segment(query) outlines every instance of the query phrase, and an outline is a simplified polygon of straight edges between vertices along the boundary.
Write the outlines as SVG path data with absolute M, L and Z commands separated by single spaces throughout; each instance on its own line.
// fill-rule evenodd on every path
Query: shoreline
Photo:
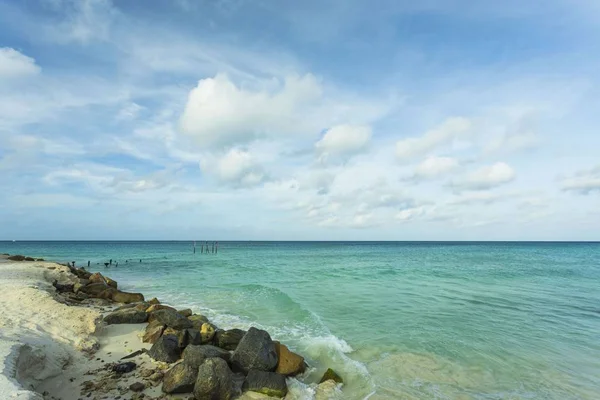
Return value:
M 0 380 L 0 391 L 21 399 L 52 399 L 73 400 L 82 398 L 101 399 L 125 398 L 144 399 L 206 398 L 198 388 L 200 377 L 192 384 L 169 394 L 179 371 L 190 366 L 201 371 L 215 355 L 206 356 L 198 363 L 192 362 L 192 350 L 222 351 L 216 356 L 225 359 L 226 370 L 216 378 L 231 377 L 231 388 L 219 394 L 220 398 L 259 399 L 279 398 L 294 399 L 324 399 L 341 398 L 341 379 L 331 370 L 318 382 L 302 382 L 308 375 L 304 358 L 270 338 L 267 332 L 252 328 L 247 333 L 238 329 L 224 330 L 214 325 L 205 317 L 190 310 L 177 310 L 154 299 L 148 303 L 142 294 L 120 292 L 117 283 L 99 273 L 92 274 L 84 269 L 43 261 L 11 261 L 0 259 L 0 286 L 3 291 L 16 287 L 0 304 L 6 311 L 6 318 L 0 319 L 0 357 L 4 365 Z M 268 365 L 248 363 L 246 353 L 255 351 L 252 357 L 260 357 L 265 347 L 276 350 L 275 361 Z M 172 337 L 179 346 L 177 359 L 161 360 L 159 352 Z M 137 364 L 132 372 L 122 374 L 114 373 L 111 368 L 126 361 Z M 144 343 L 141 338 L 154 326 L 162 326 L 160 334 L 155 334 L 154 343 Z M 33 321 L 41 314 L 35 306 L 41 301 L 49 317 L 37 324 Z M 175 314 L 178 320 L 182 315 L 186 322 L 180 327 L 169 321 Z M 137 351 L 142 352 L 127 360 L 122 358 Z M 100 278 L 106 290 L 98 291 Z M 10 318 L 17 314 L 21 315 L 17 321 Z M 299 389 L 309 388 L 308 395 Z M 25 298 L 29 299 L 26 306 L 21 301 Z M 8 271 L 13 281 L 5 277 Z M 260 339 L 250 337 L 256 333 Z

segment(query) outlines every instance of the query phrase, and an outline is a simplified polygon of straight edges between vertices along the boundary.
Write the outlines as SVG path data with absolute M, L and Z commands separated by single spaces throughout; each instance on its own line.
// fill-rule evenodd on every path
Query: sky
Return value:
M 600 2 L 593 0 L 470 1 L 466 0 L 307 0 L 303 1 L 233 0 L 0 0 L 0 240 L 132 239 L 203 240 L 600 240 Z

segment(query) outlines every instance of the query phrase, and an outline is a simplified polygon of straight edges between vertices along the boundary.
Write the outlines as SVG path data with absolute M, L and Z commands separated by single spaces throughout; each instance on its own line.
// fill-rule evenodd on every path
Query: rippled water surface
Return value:
M 306 243 L 276 242 L 220 242 L 218 254 L 200 254 L 200 241 L 194 255 L 191 242 L 0 242 L 0 252 L 19 253 L 85 265 L 90 259 L 92 267 L 118 280 L 120 284 L 182 307 L 187 306 L 207 314 L 224 328 L 257 325 L 305 356 L 313 369 L 305 384 L 292 385 L 297 398 L 309 398 L 315 387 L 311 383 L 330 365 L 347 380 L 341 399 L 600 399 L 600 243 Z M 102 263 L 111 258 L 120 266 L 106 269 Z

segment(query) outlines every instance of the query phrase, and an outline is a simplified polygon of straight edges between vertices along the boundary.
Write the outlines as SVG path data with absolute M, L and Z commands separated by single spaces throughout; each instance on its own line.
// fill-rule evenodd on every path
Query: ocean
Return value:
M 200 254 L 201 241 L 193 254 L 193 242 L 0 242 L 0 253 L 22 254 L 86 266 L 89 259 L 92 271 L 99 271 L 117 280 L 124 290 L 135 290 L 182 308 L 187 307 L 206 315 L 221 328 L 258 326 L 305 357 L 311 368 L 306 384 L 294 383 L 291 390 L 299 399 L 312 397 L 315 382 L 327 367 L 333 367 L 345 380 L 342 399 L 600 399 L 600 243 L 400 242 L 220 242 L 217 254 Z M 103 266 L 112 258 L 113 267 Z

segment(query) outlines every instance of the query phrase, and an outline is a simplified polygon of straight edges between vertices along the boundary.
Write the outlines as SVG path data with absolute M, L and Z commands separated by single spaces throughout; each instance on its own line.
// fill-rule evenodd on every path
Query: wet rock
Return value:
M 136 363 L 132 362 L 127 362 L 123 363 L 113 364 L 110 368 L 112 371 L 121 374 L 130 372 L 136 369 Z
M 325 382 L 321 383 L 317 386 L 315 396 L 315 400 L 328 400 L 334 398 L 341 398 L 341 393 L 339 388 L 340 384 L 332 380 L 326 380 Z
M 201 338 L 203 345 L 212 341 L 215 334 L 216 328 L 213 324 L 209 323 L 203 323 L 200 329 Z
M 232 399 L 234 395 L 233 386 L 233 374 L 224 360 L 220 358 L 208 358 L 198 369 L 198 374 L 193 393 L 196 400 L 211 400 L 215 399 L 224 400 L 228 400 Z
M 130 303 L 143 302 L 144 298 L 143 294 L 139 293 L 131 293 L 118 291 L 114 291 L 112 295 L 112 300 L 119 303 Z
M 176 336 L 178 340 L 178 344 L 181 349 L 184 349 L 188 344 L 188 334 L 187 330 L 178 330 L 168 327 L 167 327 L 163 333 L 163 335 L 172 335 Z
M 167 309 L 162 309 L 152 313 L 153 319 L 160 322 L 169 327 L 176 329 L 186 329 L 192 327 L 191 321 L 184 317 L 176 311 Z
M 231 356 L 229 352 L 214 346 L 210 345 L 188 345 L 183 352 L 182 355 L 184 362 L 189 365 L 198 368 L 207 358 L 220 358 L 227 362 L 229 362 Z
M 148 352 L 148 356 L 155 360 L 169 363 L 173 363 L 177 361 L 180 357 L 181 353 L 181 349 L 179 348 L 178 341 L 177 337 L 172 335 L 163 335 L 156 341 Z
M 237 346 L 243 337 L 246 333 L 246 331 L 239 329 L 233 329 L 229 330 L 218 330 L 215 334 L 214 342 L 217 346 L 226 350 L 235 350 Z
M 305 371 L 306 365 L 303 357 L 289 350 L 288 347 L 276 341 L 274 341 L 276 351 L 278 358 L 278 363 L 275 372 L 287 376 L 294 376 L 302 373 Z
M 164 375 L 162 391 L 166 393 L 189 393 L 193 391 L 198 373 L 198 368 L 184 363 L 179 363 L 167 371 Z
M 145 388 L 145 384 L 141 382 L 135 382 L 129 386 L 129 389 L 135 392 L 140 392 L 144 390 Z
M 264 371 L 272 371 L 276 368 L 278 361 L 277 355 L 274 344 L 268 332 L 251 327 L 241 340 L 238 345 L 231 358 L 231 363 L 235 370 L 239 370 L 246 373 L 252 369 Z
M 343 383 L 343 380 L 333 369 L 329 368 L 324 374 L 319 382 L 320 383 L 322 383 L 328 380 L 332 380 L 336 382 L 337 383 Z
M 177 311 L 183 316 L 187 318 L 188 317 L 192 315 L 193 313 L 191 309 L 182 309 Z
M 281 398 L 285 397 L 288 391 L 285 376 L 274 372 L 261 371 L 257 370 L 250 370 L 243 385 L 243 390 L 256 392 L 264 394 L 268 396 Z
M 142 311 L 138 311 L 134 309 L 126 309 L 124 310 L 116 311 L 111 313 L 104 317 L 104 321 L 108 324 L 133 324 L 146 322 L 148 317 L 146 313 Z
M 146 327 L 142 340 L 145 343 L 155 343 L 161 336 L 165 330 L 166 326 L 158 321 L 154 321 L 149 323 Z
M 199 330 L 201 328 L 202 324 L 209 322 L 208 318 L 202 315 L 198 314 L 194 314 L 188 317 L 188 318 L 192 323 L 193 327 L 198 329 Z
M 202 343 L 202 339 L 201 335 L 200 330 L 194 328 L 190 328 L 185 331 L 187 331 L 188 341 L 188 345 L 201 345 Z

